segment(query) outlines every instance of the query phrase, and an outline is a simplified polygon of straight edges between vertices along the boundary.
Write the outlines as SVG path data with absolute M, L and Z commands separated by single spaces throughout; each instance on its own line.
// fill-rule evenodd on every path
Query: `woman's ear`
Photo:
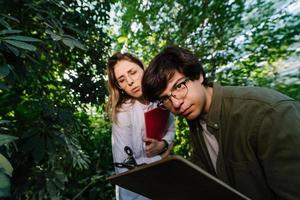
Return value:
M 199 80 L 201 84 L 203 84 L 204 78 L 203 79 L 203 74 L 200 74 L 199 76 Z

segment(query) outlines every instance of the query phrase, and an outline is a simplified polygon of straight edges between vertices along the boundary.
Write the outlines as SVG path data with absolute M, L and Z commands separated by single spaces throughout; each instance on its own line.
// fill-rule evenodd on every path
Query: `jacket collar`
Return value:
M 222 86 L 217 83 L 214 83 L 213 86 L 213 93 L 212 97 L 211 104 L 209 111 L 207 115 L 206 121 L 208 129 L 211 133 L 215 135 L 219 129 L 220 127 L 220 121 L 219 119 L 220 117 L 222 97 L 223 95 L 223 90 Z

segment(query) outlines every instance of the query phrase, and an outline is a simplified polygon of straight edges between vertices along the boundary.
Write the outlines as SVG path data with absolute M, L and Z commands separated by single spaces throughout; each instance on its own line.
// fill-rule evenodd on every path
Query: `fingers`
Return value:
M 147 156 L 150 157 L 154 156 L 160 153 L 161 151 L 161 147 L 160 147 L 161 145 L 160 144 L 161 142 L 155 139 L 149 138 L 144 138 L 145 143 L 146 143 L 145 147 L 145 151 Z
M 144 137 L 144 141 L 147 142 L 151 142 L 152 140 L 152 138 Z
M 157 142 L 157 140 L 152 138 L 145 137 L 144 140 L 144 142 L 149 143 Z

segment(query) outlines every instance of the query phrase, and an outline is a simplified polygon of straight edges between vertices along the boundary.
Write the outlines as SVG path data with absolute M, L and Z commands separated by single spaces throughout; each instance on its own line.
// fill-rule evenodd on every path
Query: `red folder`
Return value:
M 145 123 L 146 132 L 146 136 L 149 138 L 152 138 L 160 141 L 163 137 L 165 134 L 166 129 L 167 127 L 169 115 L 169 111 L 168 110 L 164 110 L 160 108 L 157 107 L 157 108 L 151 110 L 144 113 Z

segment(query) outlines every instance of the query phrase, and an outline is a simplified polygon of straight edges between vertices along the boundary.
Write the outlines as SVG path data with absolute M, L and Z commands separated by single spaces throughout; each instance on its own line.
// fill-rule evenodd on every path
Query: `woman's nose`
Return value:
M 130 77 L 128 77 L 127 82 L 130 87 L 134 82 L 134 80 Z

